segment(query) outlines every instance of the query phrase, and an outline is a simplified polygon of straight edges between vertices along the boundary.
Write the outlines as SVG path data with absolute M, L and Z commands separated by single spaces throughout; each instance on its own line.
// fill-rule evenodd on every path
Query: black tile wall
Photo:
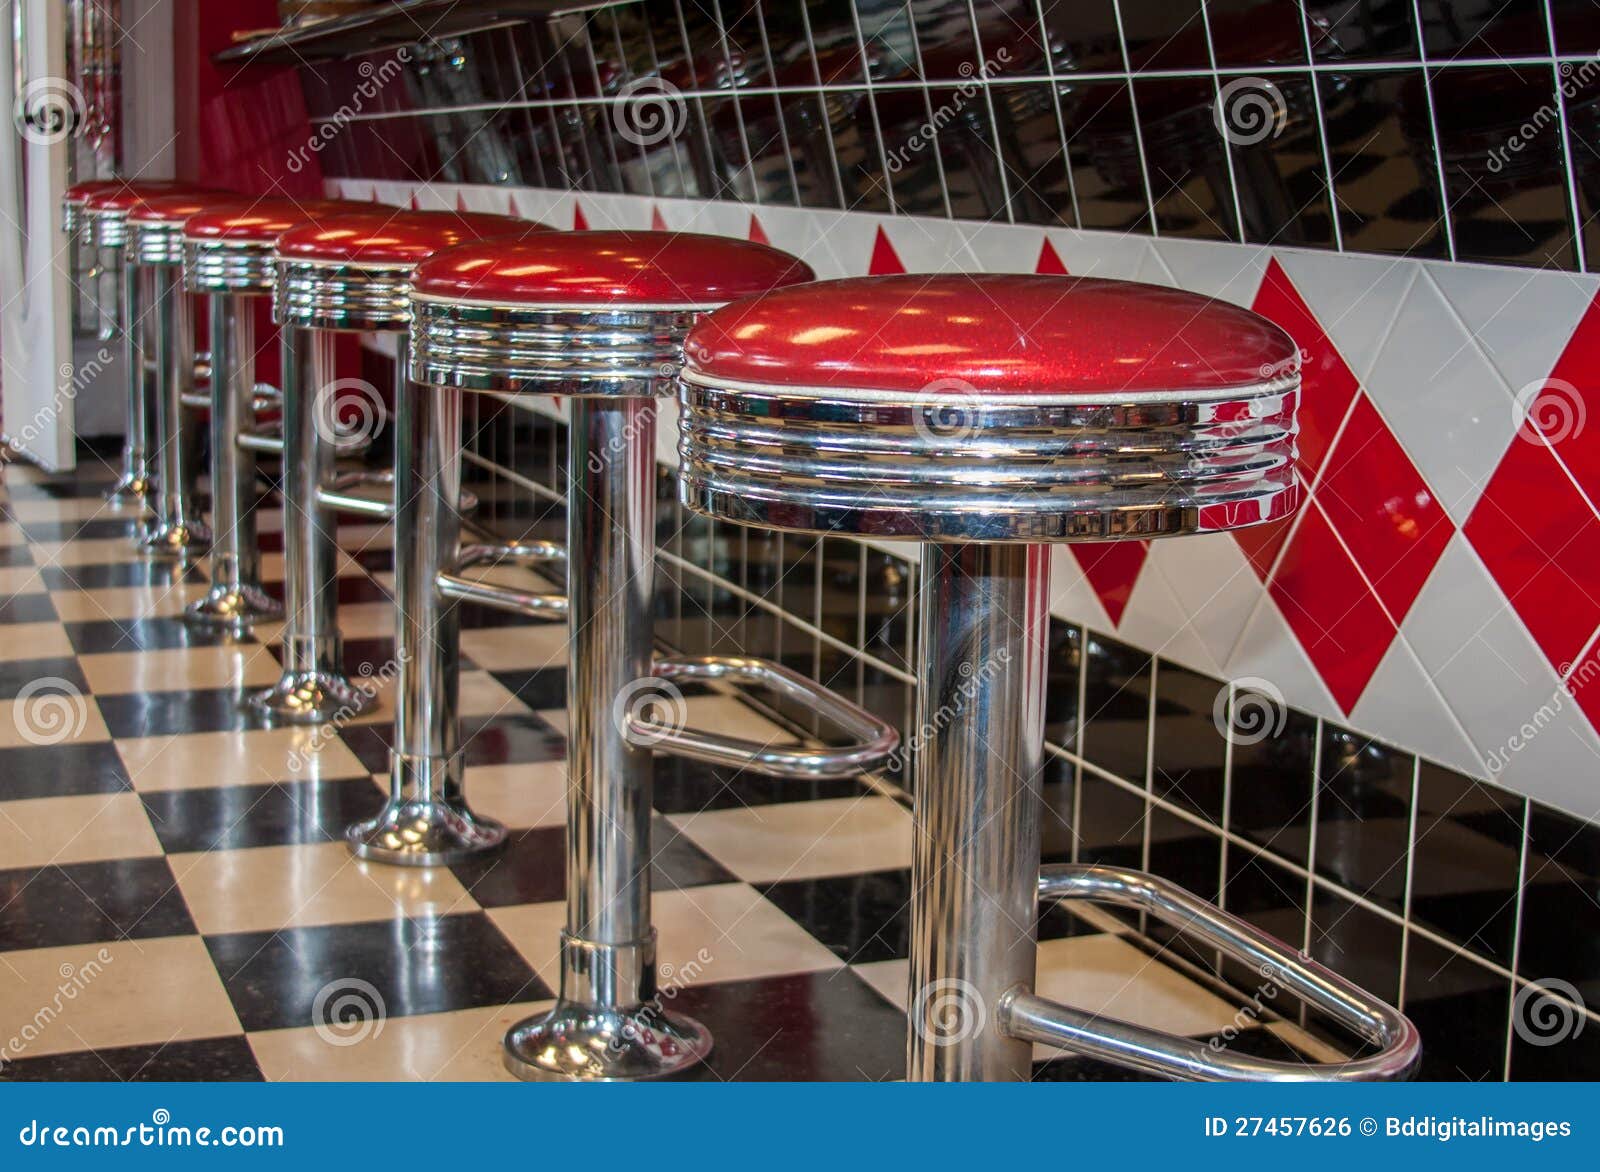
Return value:
M 1592 271 L 1600 19 L 1586 0 L 1464 0 L 1438 5 L 1398 0 L 1303 4 L 1285 0 L 790 0 L 773 3 L 632 0 L 411 46 L 399 81 L 357 101 L 350 96 L 365 77 L 387 77 L 388 54 L 303 67 L 308 110 L 332 132 L 318 160 L 331 176 L 518 185 L 1054 225 Z

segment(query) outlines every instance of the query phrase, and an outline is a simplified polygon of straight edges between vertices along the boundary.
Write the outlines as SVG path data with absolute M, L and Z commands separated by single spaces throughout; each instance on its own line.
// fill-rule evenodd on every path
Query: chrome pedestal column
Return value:
M 182 427 L 183 398 L 192 393 L 195 377 L 195 355 L 192 303 L 181 282 L 179 269 L 172 265 L 140 266 L 150 272 L 155 365 L 154 430 L 149 438 L 156 446 L 157 489 L 156 525 L 141 547 L 153 556 L 187 559 L 191 551 L 205 547 L 211 537 L 195 505 L 191 483 L 198 456 L 196 429 Z
M 106 500 L 123 505 L 144 499 L 150 491 L 150 469 L 147 463 L 146 434 L 146 351 L 143 343 L 145 307 L 140 296 L 142 284 L 138 269 L 126 261 L 121 249 L 106 249 L 115 270 L 119 296 L 115 311 L 116 328 L 121 332 L 126 402 L 125 411 L 125 438 L 122 453 L 122 471 L 118 481 L 106 491 Z
M 317 502 L 317 490 L 333 478 L 335 452 L 317 424 L 318 392 L 334 382 L 336 336 L 331 332 L 280 325 L 283 353 L 284 450 L 282 480 L 286 620 L 282 638 L 284 672 L 275 686 L 251 698 L 251 705 L 279 722 L 315 725 L 363 713 L 375 703 L 374 693 L 353 683 L 344 672 L 342 639 L 337 623 L 337 606 L 339 553 L 332 513 Z
M 186 608 L 185 618 L 194 624 L 244 633 L 258 620 L 279 618 L 283 612 L 282 606 L 261 588 L 256 518 L 256 464 L 254 454 L 241 449 L 236 438 L 254 424 L 256 326 L 248 305 L 236 297 L 215 293 L 210 296 L 211 380 L 211 488 L 214 541 L 210 556 L 211 584 L 206 595 Z
M 646 398 L 573 398 L 567 474 L 569 597 L 566 919 L 558 1004 L 548 1014 L 515 1025 L 505 1039 L 505 1066 L 523 1079 L 597 1080 L 658 1078 L 697 1064 L 711 1049 L 710 1034 L 694 1020 L 664 1010 L 656 996 L 655 932 L 650 921 L 651 749 L 629 744 L 623 722 L 605 699 L 652 675 L 654 519 L 655 404 Z
M 395 490 L 396 711 L 391 766 L 391 795 L 384 809 L 374 818 L 348 828 L 345 841 L 356 856 L 377 861 L 418 866 L 449 865 L 504 846 L 506 831 L 501 824 L 473 813 L 465 802 L 459 724 L 460 631 L 456 599 L 445 596 L 439 580 L 455 555 L 460 533 L 461 391 L 419 386 L 404 378 L 403 367 L 397 390 Z
M 997 1011 L 1002 996 L 1015 989 L 1031 990 L 1035 971 L 1035 930 L 1040 842 L 1039 779 L 1043 755 L 1049 550 L 1044 546 L 968 543 L 923 545 L 918 603 L 922 614 L 917 726 L 925 738 L 916 755 L 907 1073 L 911 1081 L 1025 1080 L 1031 1075 L 1031 1045 L 1001 1033 Z

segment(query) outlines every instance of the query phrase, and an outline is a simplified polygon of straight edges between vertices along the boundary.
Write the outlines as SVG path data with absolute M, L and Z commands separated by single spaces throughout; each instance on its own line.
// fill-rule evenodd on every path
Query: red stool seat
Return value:
M 132 212 L 150 200 L 176 195 L 202 192 L 221 198 L 240 199 L 238 195 L 222 192 L 210 192 L 196 185 L 173 181 L 134 181 L 113 186 L 88 195 L 83 204 L 83 213 L 91 225 L 94 245 L 104 248 L 119 248 L 128 244 L 128 223 Z
M 599 231 L 551 234 L 455 247 L 419 263 L 413 281 L 412 373 L 417 382 L 474 391 L 642 398 L 670 392 L 680 363 L 682 341 L 699 314 L 736 299 L 814 278 L 813 270 L 792 256 L 762 244 L 710 235 Z
M 287 230 L 278 239 L 276 248 L 277 278 L 273 313 L 278 322 L 312 329 L 402 331 L 410 325 L 409 293 L 413 270 L 420 262 L 441 249 L 489 238 L 552 232 L 547 226 L 513 217 L 479 213 L 387 211 L 372 210 L 340 214 Z
M 414 287 L 419 299 L 464 300 L 503 305 L 579 308 L 671 309 L 707 310 L 737 299 L 814 278 L 810 268 L 792 256 L 764 245 L 726 237 L 685 233 L 594 231 L 542 235 L 508 246 L 461 247 L 418 268 Z
M 695 370 L 719 381 L 792 387 L 849 388 L 897 393 L 961 393 L 1125 400 L 1131 395 L 1191 399 L 1260 385 L 1295 369 L 1297 349 L 1289 336 L 1268 320 L 1245 309 L 1169 288 L 1113 280 L 1025 275 L 909 275 L 821 282 L 778 292 L 724 311 L 691 336 L 689 356 Z
M 188 219 L 183 228 L 185 277 L 191 291 L 264 296 L 272 294 L 275 275 L 274 257 L 277 240 L 288 231 L 362 207 L 350 201 L 270 199 L 199 212 Z
M 950 541 L 1109 540 L 1227 529 L 1279 519 L 1293 511 L 1300 496 L 1294 473 L 1299 357 L 1292 339 L 1268 321 L 1237 307 L 1167 288 L 1115 281 L 1020 275 L 905 276 L 820 283 L 771 293 L 729 306 L 702 320 L 686 339 L 680 424 L 684 500 L 716 516 L 770 527 Z

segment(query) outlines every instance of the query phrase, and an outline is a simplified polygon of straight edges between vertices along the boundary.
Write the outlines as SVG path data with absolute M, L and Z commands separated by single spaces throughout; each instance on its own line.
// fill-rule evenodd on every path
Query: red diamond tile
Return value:
M 655 231 L 669 231 L 668 227 L 658 206 L 652 205 L 650 230 Z
M 1582 317 L 1545 384 L 1532 401 L 1524 426 L 1544 437 L 1592 501 L 1600 502 L 1600 295 L 1596 296 Z
M 1114 626 L 1119 624 L 1148 553 L 1148 543 L 1144 541 L 1113 541 L 1100 543 L 1073 543 L 1068 546 L 1105 609 Z
M 763 227 L 756 216 L 752 212 L 747 238 L 752 242 L 770 245 L 770 241 Z
M 1315 502 L 1305 508 L 1300 522 L 1268 587 L 1293 632 L 1341 709 L 1347 713 L 1356 705 L 1397 631 L 1373 592 L 1335 536 L 1334 530 Z
M 1591 645 L 1581 656 L 1564 683 L 1565 691 L 1572 696 L 1593 727 L 1600 731 L 1600 645 Z
M 470 211 L 464 198 L 464 194 L 458 191 L 455 207 L 458 212 L 469 213 Z
M 589 225 L 580 205 L 575 200 L 574 205 L 574 218 L 573 229 L 577 231 L 584 231 L 589 229 Z
M 1298 413 L 1300 466 L 1307 481 L 1314 481 L 1337 431 L 1359 389 L 1357 379 L 1276 260 L 1270 260 L 1252 308 L 1284 328 L 1299 346 L 1302 354 L 1302 391 Z
M 1043 242 L 1035 270 L 1036 274 L 1059 275 L 1067 275 L 1068 271 L 1064 263 L 1047 237 Z
M 868 275 L 890 275 L 906 273 L 906 269 L 893 247 L 884 229 L 880 226 L 877 231 L 869 263 Z
M 1600 522 L 1547 446 L 1525 427 L 1512 443 L 1462 530 L 1550 662 L 1561 671 L 1575 659 L 1600 623 Z
M 1402 622 L 1427 578 L 1456 528 L 1368 397 L 1362 394 L 1357 399 L 1315 492 L 1324 512 L 1396 622 Z
M 1277 261 L 1270 259 L 1252 308 L 1282 326 L 1299 345 L 1302 355 L 1302 391 L 1297 415 L 1300 475 L 1309 483 L 1314 480 L 1360 385 Z M 1293 519 L 1236 531 L 1235 539 L 1258 576 L 1265 582 L 1294 526 Z

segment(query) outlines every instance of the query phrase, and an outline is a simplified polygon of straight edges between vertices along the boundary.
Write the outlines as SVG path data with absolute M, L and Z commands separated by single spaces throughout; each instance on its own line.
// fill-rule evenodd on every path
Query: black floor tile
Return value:
M 380 722 L 376 724 L 361 724 L 349 725 L 339 730 L 339 738 L 356 757 L 367 772 L 386 777 L 390 768 L 390 745 L 392 737 L 392 725 Z
M 566 670 L 564 666 L 524 671 L 492 672 L 493 677 L 532 710 L 562 709 L 566 705 Z M 658 763 L 657 774 L 659 778 L 661 771 Z
M 450 868 L 479 904 L 488 907 L 559 901 L 565 896 L 565 830 L 561 826 L 514 831 L 505 851 Z M 663 818 L 657 817 L 652 822 L 652 883 L 654 890 L 661 891 L 737 881 L 735 876 L 711 859 Z
M 688 1015 L 709 1028 L 716 1042 L 705 1069 L 696 1072 L 699 1081 L 885 1081 L 903 1078 L 906 1029 L 905 1016 L 847 968 L 831 971 L 734 982 L 688 985 L 662 1001 L 665 1007 Z
M 32 555 L 30 548 L 24 544 L 0 546 L 0 567 L 26 567 L 35 565 L 35 560 Z
M 0 700 L 15 700 L 26 690 L 36 703 L 44 703 L 46 697 L 62 695 L 68 688 L 82 696 L 89 692 L 89 687 L 75 658 L 46 658 L 21 660 L 0 661 Z
M 145 519 L 119 514 L 89 519 L 56 521 L 24 521 L 18 523 L 30 542 L 39 543 L 56 543 L 77 540 L 103 540 L 127 538 L 131 553 L 133 540 L 146 530 Z
M 706 810 L 731 809 L 801 801 L 863 796 L 870 790 L 856 778 L 809 780 L 779 778 L 749 770 L 729 769 L 680 758 L 662 756 L 655 759 L 653 805 L 660 813 L 689 814 Z
M 908 957 L 909 950 L 911 881 L 909 868 L 777 882 L 760 887 L 764 896 L 845 962 L 858 965 Z M 1083 933 L 1083 926 L 1064 906 L 1044 906 L 1037 928 L 1039 939 L 1057 939 Z
M 247 1031 L 312 1025 L 318 993 L 337 981 L 361 981 L 371 985 L 383 999 L 383 1015 L 397 1017 L 548 998 L 552 995 L 484 914 L 466 914 L 207 937 L 206 943 L 240 1019 Z
M 146 1082 L 258 1082 L 264 1080 L 247 1041 L 242 1035 L 193 1041 L 178 1041 L 157 1045 L 142 1045 L 19 1059 L 0 1066 L 0 1081 L 27 1082 L 82 1082 L 105 1081 Z
M 0 624 L 56 621 L 58 616 L 50 595 L 44 592 L 44 585 L 41 581 L 39 588 L 41 592 L 14 595 L 0 600 Z
M 281 782 L 268 786 L 240 786 L 155 792 L 141 795 L 153 829 L 165 850 L 172 853 L 312 843 L 341 840 L 346 826 L 376 814 L 383 807 L 384 795 L 367 777 L 331 780 Z
M 111 741 L 103 741 L 0 749 L 0 800 L 120 792 L 131 788 L 131 780 Z
M 338 602 L 342 605 L 351 605 L 359 603 L 393 601 L 388 592 L 371 577 L 347 575 L 338 578 Z M 280 580 L 263 582 L 263 588 L 268 595 L 282 602 L 284 598 L 284 583 Z
M 101 620 L 63 624 L 75 650 L 79 655 L 107 653 L 256 644 L 256 640 L 249 636 L 240 637 L 226 632 L 193 626 L 176 616 L 121 621 Z
M 264 715 L 248 706 L 246 701 L 255 689 L 228 688 L 185 691 L 128 693 L 96 696 L 101 713 L 112 736 L 118 738 L 179 735 L 208 732 L 253 730 L 270 727 L 270 722 Z
M 165 858 L 144 858 L 58 865 L 0 871 L 0 952 L 137 938 L 190 934 L 196 931 Z
M 184 582 L 202 584 L 207 580 L 195 567 L 179 567 L 169 562 L 149 561 L 70 566 L 46 566 L 40 568 L 39 575 L 44 588 L 50 590 L 87 589 L 136 586 L 153 586 Z

